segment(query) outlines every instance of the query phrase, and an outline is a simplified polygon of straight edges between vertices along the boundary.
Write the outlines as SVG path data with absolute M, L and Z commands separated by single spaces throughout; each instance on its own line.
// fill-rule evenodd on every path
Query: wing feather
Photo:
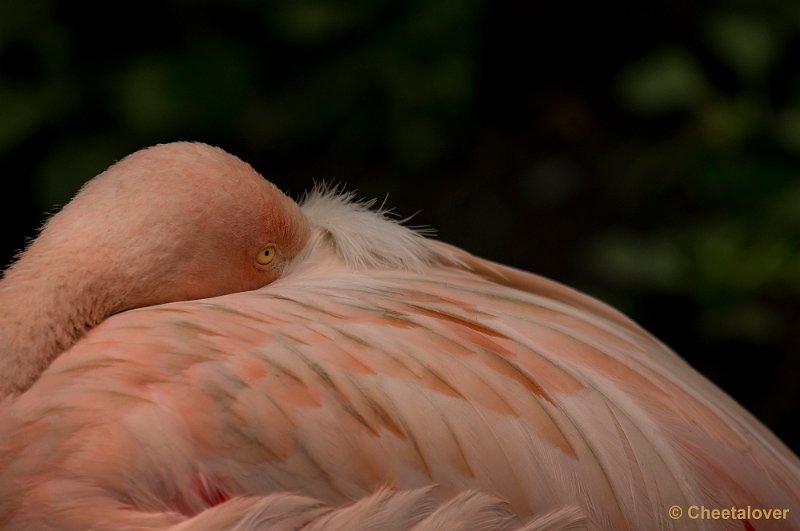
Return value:
M 21 500 L 42 498 L 42 483 L 89 485 L 105 499 L 139 510 L 166 511 L 165 521 L 199 513 L 217 501 L 230 498 L 232 505 L 258 502 L 235 501 L 293 491 L 331 505 L 369 499 L 381 506 L 380 488 L 412 489 L 439 484 L 430 494 L 438 503 L 473 489 L 507 501 L 515 514 L 545 518 L 532 529 L 585 524 L 614 529 L 669 528 L 688 524 L 668 519 L 670 505 L 790 507 L 790 524 L 800 528 L 800 463 L 770 432 L 663 345 L 624 316 L 589 297 L 539 277 L 487 262 L 442 244 L 431 244 L 432 263 L 409 270 L 303 269 L 257 291 L 132 311 L 110 318 L 54 362 L 30 390 L 0 411 L 0 513 L 34 519 L 35 507 Z M 323 513 L 342 522 L 359 510 L 356 505 L 349 513 Z M 456 514 L 465 497 L 437 514 Z M 308 511 L 320 506 L 285 498 Z

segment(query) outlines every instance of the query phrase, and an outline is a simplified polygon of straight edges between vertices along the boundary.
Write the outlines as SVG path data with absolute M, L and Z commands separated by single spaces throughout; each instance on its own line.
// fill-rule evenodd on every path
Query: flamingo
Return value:
M 238 158 L 205 144 L 180 142 L 152 147 L 128 156 L 86 184 L 6 271 L 0 285 L 0 526 L 4 529 L 732 529 L 800 529 L 800 461 L 767 428 L 664 345 L 619 312 L 590 297 L 539 276 L 487 261 L 418 233 L 347 195 L 317 187 L 299 206 Z M 700 510 L 733 510 L 725 518 L 702 517 Z

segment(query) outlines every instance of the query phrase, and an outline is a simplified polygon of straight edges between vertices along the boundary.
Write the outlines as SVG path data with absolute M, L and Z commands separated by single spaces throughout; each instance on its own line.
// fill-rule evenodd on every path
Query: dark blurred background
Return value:
M 441 238 L 483 256 L 557 279 L 612 303 L 642 323 L 765 422 L 796 451 L 800 450 L 800 73 L 800 2 L 745 0 L 570 1 L 428 0 L 385 2 L 318 0 L 178 0 L 124 4 L 0 0 L 0 173 L 2 181 L 0 258 L 4 264 L 33 235 L 45 214 L 67 201 L 82 183 L 128 153 L 155 143 L 188 139 L 217 144 L 248 161 L 295 197 L 317 179 L 335 179 L 367 197 L 385 197 L 402 215 L 418 212 L 413 223 L 434 226 Z

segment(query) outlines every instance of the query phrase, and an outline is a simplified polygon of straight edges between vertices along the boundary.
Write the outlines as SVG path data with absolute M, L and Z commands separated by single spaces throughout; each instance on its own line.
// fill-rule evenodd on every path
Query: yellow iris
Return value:
M 276 254 L 276 249 L 274 245 L 268 245 L 263 248 L 257 253 L 256 258 L 257 263 L 262 265 L 266 265 L 270 263 L 274 258 Z

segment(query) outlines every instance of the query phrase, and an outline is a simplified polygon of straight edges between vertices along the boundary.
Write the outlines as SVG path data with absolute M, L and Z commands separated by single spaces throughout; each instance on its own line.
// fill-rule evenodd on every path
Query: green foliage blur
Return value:
M 246 160 L 295 197 L 316 179 L 342 182 L 367 197 L 385 197 L 403 215 L 419 212 L 413 223 L 434 226 L 442 238 L 483 256 L 558 279 L 604 299 L 634 317 L 762 419 L 795 450 L 800 449 L 800 137 L 800 2 L 769 0 L 623 2 L 445 0 L 386 2 L 319 0 L 221 0 L 142 2 L 126 8 L 40 0 L 0 2 L 0 170 L 4 184 L 2 258 L 7 262 L 48 212 L 67 201 L 82 183 L 128 153 L 148 145 L 182 139 L 218 144 Z

